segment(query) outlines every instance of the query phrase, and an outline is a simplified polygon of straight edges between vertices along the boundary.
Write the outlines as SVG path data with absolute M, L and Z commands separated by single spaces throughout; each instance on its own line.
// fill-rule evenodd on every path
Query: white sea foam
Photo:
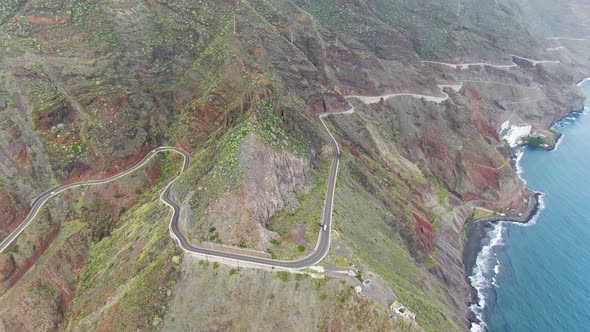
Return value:
M 495 288 L 498 288 L 497 277 L 500 272 L 500 262 L 497 256 L 495 249 L 503 244 L 503 237 L 504 231 L 508 222 L 501 221 L 488 233 L 489 243 L 483 247 L 476 257 L 476 261 L 471 275 L 469 279 L 472 286 L 477 292 L 478 302 L 471 305 L 470 309 L 479 321 L 479 323 L 472 323 L 470 327 L 470 332 L 486 332 L 487 326 L 483 318 L 483 316 L 487 303 L 487 294 Z M 542 192 L 538 197 L 538 209 L 534 216 L 526 223 L 509 223 L 519 227 L 528 227 L 536 224 L 541 211 L 545 208 L 544 194 Z M 516 164 L 518 176 L 522 179 L 522 168 L 520 164 L 524 152 L 523 148 L 516 151 Z
M 504 231 L 508 222 L 501 221 L 488 233 L 489 243 L 483 247 L 476 257 L 476 261 L 471 275 L 469 279 L 472 286 L 477 292 L 478 302 L 471 305 L 470 308 L 479 322 L 470 324 L 470 332 L 483 332 L 487 331 L 487 326 L 483 318 L 488 299 L 487 294 L 495 288 L 499 288 L 497 281 L 497 277 L 500 272 L 500 263 L 495 251 L 495 249 L 504 244 L 502 242 Z M 538 208 L 534 216 L 526 223 L 510 223 L 513 225 L 521 227 L 528 227 L 536 224 L 539 218 L 540 214 L 546 207 L 543 192 L 538 197 Z M 526 184 L 526 180 L 522 177 L 523 173 L 523 169 L 521 163 L 524 152 L 524 148 L 517 148 L 515 151 L 515 161 L 516 171 L 520 179 Z M 554 124 L 558 125 L 571 124 L 577 117 L 569 116 Z M 554 149 L 557 150 L 565 136 L 562 134 Z M 589 113 L 589 108 L 585 106 L 580 115 L 585 115 Z M 590 79 L 586 78 L 577 85 L 581 85 Z
M 498 283 L 497 282 L 497 277 L 500 271 L 500 263 L 497 257 L 497 255 L 494 251 L 494 256 L 496 260 L 496 263 L 494 267 L 494 275 L 492 278 L 492 285 L 497 288 L 499 287 Z
M 477 257 L 473 270 L 473 274 L 469 278 L 471 284 L 477 292 L 478 302 L 471 305 L 470 308 L 480 323 L 472 323 L 469 331 L 476 332 L 485 331 L 487 327 L 483 319 L 483 315 L 487 302 L 487 295 L 495 286 L 495 278 L 499 271 L 499 262 L 494 251 L 496 247 L 503 245 L 502 239 L 505 227 L 505 222 L 498 222 L 488 234 L 489 239 L 489 243 L 483 246 Z
M 522 177 L 523 172 L 523 168 L 521 166 L 521 161 L 524 154 L 524 149 L 522 148 L 518 148 L 515 152 L 515 160 L 516 172 L 519 178 L 526 184 L 526 180 Z
M 489 241 L 481 250 L 477 255 L 475 264 L 472 273 L 469 279 L 472 286 L 477 292 L 478 302 L 471 305 L 470 309 L 479 321 L 479 323 L 472 323 L 470 327 L 470 332 L 486 332 L 487 326 L 483 318 L 483 316 L 487 303 L 488 298 L 487 294 L 495 288 L 498 288 L 497 277 L 500 272 L 500 262 L 496 253 L 496 248 L 503 245 L 503 236 L 508 222 L 502 221 L 494 225 L 493 229 L 489 231 L 488 235 Z M 527 227 L 536 224 L 540 213 L 545 207 L 544 194 L 539 195 L 538 208 L 537 212 L 528 223 L 509 223 L 519 227 Z
M 565 134 L 562 133 L 562 134 L 558 140 L 557 141 L 555 146 L 553 150 L 554 151 L 558 150 L 558 149 L 561 145 L 562 142 L 565 137 Z
M 574 122 L 578 120 L 578 117 L 571 115 L 569 115 L 554 124 L 551 128 L 551 129 L 555 130 L 557 126 L 558 127 L 563 127 L 567 125 L 573 124 Z M 565 137 L 565 134 L 562 133 L 561 137 L 558 139 L 556 144 L 553 150 L 555 151 L 560 147 L 561 143 Z M 579 116 L 587 114 L 588 109 L 589 108 L 585 107 L 584 108 L 581 112 L 576 112 Z
M 538 197 L 538 205 L 536 213 L 533 215 L 527 223 L 511 223 L 514 225 L 520 227 L 528 227 L 536 224 L 539 218 L 541 211 L 542 211 L 546 208 L 544 197 L 545 193 L 541 193 Z

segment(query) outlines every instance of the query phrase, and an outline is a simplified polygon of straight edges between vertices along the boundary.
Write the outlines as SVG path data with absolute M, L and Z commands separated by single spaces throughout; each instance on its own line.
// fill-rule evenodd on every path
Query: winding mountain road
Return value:
M 321 228 L 317 243 L 313 251 L 305 257 L 290 261 L 277 260 L 265 258 L 196 247 L 191 244 L 182 233 L 178 225 L 178 221 L 180 213 L 180 206 L 170 198 L 170 188 L 174 181 L 170 183 L 162 193 L 160 199 L 174 211 L 170 221 L 170 231 L 171 235 L 179 244 L 184 251 L 209 257 L 226 259 L 230 261 L 234 261 L 262 266 L 287 270 L 301 270 L 312 266 L 320 262 L 327 254 L 330 248 L 331 242 L 330 234 L 332 227 L 332 218 L 334 195 L 338 171 L 340 151 L 337 142 L 328 128 L 323 119 L 328 116 L 338 114 L 350 114 L 354 113 L 354 106 L 348 110 L 341 112 L 320 113 L 318 117 L 322 124 L 324 130 L 330 138 L 333 150 L 332 161 L 327 185 L 325 202 L 322 215 L 322 226 L 325 225 L 326 229 Z
M 437 64 L 449 67 L 456 69 L 469 69 L 470 66 L 485 66 L 504 69 L 513 68 L 518 66 L 514 63 L 510 64 L 502 65 L 486 63 L 482 62 L 470 63 L 450 63 L 435 61 L 421 61 L 422 63 L 427 64 Z
M 179 176 L 171 181 L 160 195 L 160 200 L 171 208 L 173 212 L 170 220 L 169 227 L 171 237 L 178 242 L 179 246 L 186 252 L 230 264 L 242 262 L 252 264 L 256 267 L 278 268 L 290 271 L 295 271 L 308 268 L 320 262 L 328 253 L 331 243 L 330 235 L 332 228 L 332 216 L 334 200 L 334 195 L 338 172 L 340 152 L 337 142 L 325 123 L 324 118 L 333 115 L 354 113 L 354 107 L 351 105 L 348 111 L 320 113 L 318 117 L 326 134 L 330 137 L 333 152 L 321 222 L 322 226 L 315 248 L 309 255 L 292 261 L 285 261 L 223 251 L 219 250 L 196 247 L 190 243 L 181 231 L 178 225 L 180 214 L 180 207 L 171 197 L 171 187 L 174 183 L 188 168 L 190 164 L 190 153 L 175 147 L 160 147 L 151 151 L 139 162 L 131 168 L 114 176 L 100 180 L 89 180 L 56 187 L 47 191 L 36 197 L 31 206 L 30 212 L 22 223 L 0 243 L 0 253 L 5 252 L 14 242 L 17 238 L 32 222 L 49 199 L 69 189 L 82 186 L 97 185 L 108 183 L 129 175 L 145 165 L 157 154 L 163 152 L 170 152 L 177 153 L 183 156 L 184 160 Z M 359 96 L 355 95 L 345 96 L 346 99 L 355 98 L 366 104 L 373 104 L 394 97 L 407 96 L 422 99 L 436 103 L 442 103 L 450 97 L 443 89 L 448 88 L 458 92 L 462 87 L 462 83 L 454 85 L 437 85 L 443 96 L 436 96 L 408 93 L 397 93 L 378 96 Z M 426 63 L 435 63 L 457 68 L 470 65 L 471 64 L 453 64 L 429 61 L 422 61 Z M 535 64 L 542 63 L 558 63 L 558 61 L 538 61 L 522 58 L 531 61 Z M 481 63 L 482 64 L 502 68 L 509 68 L 517 65 L 493 65 Z
M 399 93 L 389 94 L 377 96 L 371 96 L 349 95 L 344 97 L 348 99 L 352 98 L 357 99 L 366 104 L 372 104 L 379 103 L 382 99 L 385 100 L 395 97 L 407 96 L 419 99 L 422 99 L 436 103 L 441 103 L 448 99 L 449 95 L 444 91 L 445 88 L 449 88 L 457 92 L 463 87 L 462 82 L 461 84 L 451 85 L 437 85 L 443 95 L 440 97 L 428 95 L 408 93 Z
M 561 40 L 578 41 L 586 41 L 590 40 L 590 39 L 586 38 L 568 37 L 547 37 L 546 40 Z
M 513 60 L 511 64 L 492 64 L 483 62 L 467 63 L 450 63 L 435 61 L 421 61 L 421 63 L 428 64 L 436 64 L 445 66 L 460 70 L 465 69 L 469 69 L 470 66 L 484 66 L 496 68 L 501 69 L 507 69 L 519 67 Z M 509 55 L 513 58 L 521 59 L 530 62 L 533 66 L 537 66 L 539 64 L 558 64 L 562 63 L 558 60 L 537 60 L 531 59 L 516 55 Z
M 173 210 L 169 225 L 171 237 L 176 240 L 182 249 L 186 252 L 205 256 L 209 258 L 227 259 L 235 262 L 250 263 L 259 266 L 266 266 L 272 268 L 281 268 L 287 270 L 301 270 L 317 264 L 326 256 L 330 248 L 331 241 L 330 236 L 332 225 L 332 215 L 340 152 L 337 142 L 328 128 L 324 120 L 325 117 L 336 114 L 351 114 L 355 111 L 352 105 L 349 110 L 340 112 L 320 113 L 318 117 L 324 130 L 329 136 L 333 151 L 332 160 L 327 186 L 322 218 L 322 227 L 314 250 L 308 255 L 302 258 L 291 261 L 283 261 L 227 252 L 211 249 L 200 248 L 192 245 L 181 231 L 178 225 L 180 210 L 179 205 L 171 199 L 171 187 L 178 178 L 171 181 L 165 188 L 159 199 Z M 13 244 L 16 239 L 32 222 L 49 199 L 69 189 L 82 186 L 97 185 L 108 183 L 119 179 L 136 171 L 150 161 L 159 152 L 173 152 L 182 155 L 184 160 L 179 177 L 187 170 L 190 164 L 190 155 L 186 151 L 173 147 L 160 147 L 153 150 L 134 166 L 128 170 L 107 179 L 83 181 L 53 188 L 39 195 L 32 203 L 30 212 L 25 219 L 0 245 L 0 253 L 5 251 Z
M 188 166 L 190 156 L 184 151 L 180 149 L 172 147 L 159 147 L 149 153 L 139 162 L 131 168 L 114 176 L 100 180 L 89 180 L 56 187 L 46 191 L 40 195 L 36 197 L 26 218 L 17 228 L 0 243 L 0 253 L 4 252 L 15 240 L 30 224 L 38 214 L 41 209 L 49 199 L 69 189 L 83 186 L 105 184 L 119 179 L 132 173 L 146 164 L 159 152 L 166 152 L 170 151 L 178 153 L 185 157 L 185 162 L 183 166 L 183 172 Z

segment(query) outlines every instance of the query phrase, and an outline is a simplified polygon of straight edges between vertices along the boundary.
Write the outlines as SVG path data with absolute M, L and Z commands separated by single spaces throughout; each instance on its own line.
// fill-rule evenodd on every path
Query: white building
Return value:
M 511 147 L 515 147 L 522 143 L 522 139 L 528 137 L 532 130 L 532 126 L 527 124 L 511 125 L 508 120 L 502 124 L 501 129 L 502 138 L 508 142 Z

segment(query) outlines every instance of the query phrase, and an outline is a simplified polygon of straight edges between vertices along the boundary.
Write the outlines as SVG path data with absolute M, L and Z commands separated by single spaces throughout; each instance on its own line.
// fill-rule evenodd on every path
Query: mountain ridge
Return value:
M 193 242 L 211 242 L 260 250 L 273 257 L 291 256 L 311 250 L 322 201 L 321 185 L 330 149 L 315 116 L 319 113 L 345 110 L 345 96 L 407 93 L 441 96 L 439 86 L 464 83 L 460 90 L 446 89 L 449 98 L 436 103 L 407 96 L 380 99 L 369 105 L 350 99 L 356 110 L 352 116 L 329 118 L 328 125 L 341 146 L 341 166 L 335 200 L 334 227 L 356 268 L 381 275 L 401 303 L 417 314 L 417 323 L 426 330 L 456 330 L 467 329 L 469 292 L 462 260 L 463 226 L 473 213 L 469 201 L 486 202 L 480 207 L 494 211 L 521 210 L 528 191 L 509 165 L 510 150 L 500 137 L 502 123 L 526 123 L 541 131 L 584 102 L 575 84 L 588 70 L 585 41 L 544 39 L 558 35 L 588 34 L 584 23 L 554 24 L 565 15 L 575 15 L 585 4 L 571 0 L 561 8 L 542 0 L 504 0 L 497 3 L 453 1 L 437 3 L 398 1 L 233 1 L 193 3 L 188 1 L 120 1 L 17 0 L 2 4 L 0 20 L 2 51 L 0 86 L 0 157 L 2 231 L 18 226 L 32 197 L 59 183 L 116 173 L 132 165 L 157 145 L 178 145 L 191 152 L 193 163 L 171 190 L 184 212 L 183 230 Z M 8 305 L 0 308 L 0 319 L 5 329 L 145 329 L 169 326 L 179 310 L 179 288 L 191 283 L 191 277 L 182 271 L 205 268 L 180 253 L 166 233 L 166 207 L 157 203 L 160 187 L 174 175 L 179 159 L 159 156 L 144 172 L 101 188 L 82 188 L 49 205 L 8 254 L 1 255 L 2 287 Z M 352 313 L 363 297 L 331 283 L 329 289 L 318 288 L 318 297 L 345 298 L 339 314 Z M 337 312 L 314 307 L 323 313 L 304 323 L 310 328 L 329 327 Z M 274 274 L 260 272 L 242 286 L 260 290 Z M 27 306 L 21 295 L 42 303 L 29 321 L 22 320 Z M 551 35 L 534 16 L 531 7 L 550 13 Z M 240 319 L 217 317 L 219 328 L 244 326 Z M 214 274 L 220 284 L 242 279 L 226 270 Z M 536 63 L 515 61 L 510 53 L 542 61 L 559 59 L 560 63 Z M 346 258 L 334 249 L 325 260 L 328 265 Z M 424 61 L 472 64 L 460 69 Z M 494 67 L 483 63 L 502 64 L 515 62 L 517 67 Z M 45 262 L 63 262 L 58 272 Z M 19 274 L 17 285 L 5 281 Z M 273 199 L 263 199 L 261 193 L 273 193 Z M 284 328 L 297 328 L 291 320 Z M 295 276 L 285 285 L 296 285 Z

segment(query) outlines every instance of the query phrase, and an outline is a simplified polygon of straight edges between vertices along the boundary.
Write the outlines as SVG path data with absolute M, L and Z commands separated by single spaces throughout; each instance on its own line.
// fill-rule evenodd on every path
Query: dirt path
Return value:
M 513 62 L 510 64 L 492 64 L 484 62 L 464 63 L 450 63 L 435 61 L 421 61 L 422 63 L 427 64 L 437 64 L 449 67 L 460 70 L 467 69 L 471 66 L 486 66 L 495 68 L 506 69 L 515 68 L 519 66 Z M 511 54 L 510 56 L 516 58 L 525 60 L 529 62 L 534 66 L 541 64 L 557 64 L 562 63 L 558 60 L 537 60 L 531 59 L 516 55 Z
M 487 66 L 491 67 L 504 69 L 517 67 L 517 65 L 513 63 L 504 65 L 492 64 L 483 62 L 469 63 L 457 63 L 459 64 L 434 61 L 421 61 L 422 63 L 429 64 L 427 63 L 433 64 L 437 64 L 447 66 L 452 68 L 461 70 L 464 69 L 468 69 L 470 65 L 471 66 Z
M 373 104 L 378 103 L 382 100 L 386 100 L 395 97 L 406 96 L 413 97 L 418 99 L 422 99 L 436 103 L 441 103 L 448 99 L 449 95 L 443 91 L 445 88 L 449 88 L 457 92 L 463 87 L 462 83 L 458 85 L 437 85 L 441 91 L 443 96 L 439 97 L 435 96 L 419 94 L 409 93 L 398 93 L 376 96 L 371 96 L 349 95 L 345 96 L 345 98 L 355 98 L 360 100 L 366 104 Z
M 558 60 L 535 60 L 531 59 L 516 55 L 511 55 L 512 57 L 525 60 L 532 63 L 533 66 L 535 66 L 539 64 L 559 64 L 562 62 Z
M 561 40 L 578 41 L 589 41 L 590 39 L 585 38 L 567 37 L 547 37 L 546 40 Z
M 566 48 L 563 46 L 558 46 L 560 47 L 546 48 L 547 51 L 556 51 Z

